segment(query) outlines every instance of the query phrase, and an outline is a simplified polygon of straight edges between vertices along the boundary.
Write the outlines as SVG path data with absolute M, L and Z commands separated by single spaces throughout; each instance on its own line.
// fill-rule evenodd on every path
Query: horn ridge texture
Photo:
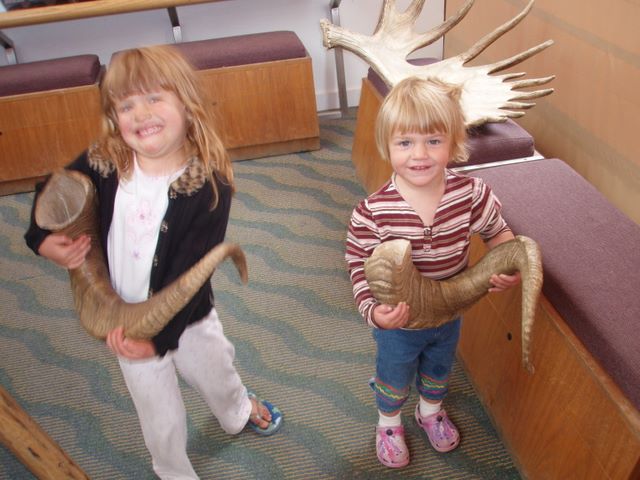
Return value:
M 89 334 L 99 339 L 105 339 L 109 331 L 119 326 L 124 326 L 125 335 L 132 338 L 145 339 L 151 338 L 160 332 L 183 307 L 187 304 L 210 277 L 218 265 L 228 257 L 232 258 L 240 274 L 243 283 L 247 283 L 247 266 L 244 254 L 238 245 L 226 243 L 219 244 L 211 250 L 187 272 L 146 301 L 138 303 L 126 303 L 112 288 L 104 254 L 100 245 L 99 230 L 95 189 L 90 179 L 80 172 L 69 170 L 65 170 L 54 173 L 38 197 L 35 208 L 35 220 L 40 228 L 62 233 L 73 239 L 84 233 L 91 237 L 92 246 L 82 265 L 69 271 L 73 299 L 81 324 Z
M 542 263 L 540 249 L 536 242 L 526 236 L 517 236 L 515 239 L 501 244 L 489 251 L 478 263 L 455 276 L 446 280 L 436 281 L 422 276 L 413 263 L 411 256 L 411 246 L 408 240 L 393 240 L 380 244 L 365 262 L 364 272 L 372 294 L 381 303 L 393 305 L 406 301 L 410 308 L 410 319 L 406 328 L 411 329 L 433 328 L 453 320 L 461 313 L 473 305 L 486 294 L 491 286 L 489 279 L 494 274 L 512 274 L 517 271 L 521 272 L 522 286 L 522 344 L 523 364 L 530 372 L 534 371 L 530 359 L 530 340 L 537 302 L 542 286 Z

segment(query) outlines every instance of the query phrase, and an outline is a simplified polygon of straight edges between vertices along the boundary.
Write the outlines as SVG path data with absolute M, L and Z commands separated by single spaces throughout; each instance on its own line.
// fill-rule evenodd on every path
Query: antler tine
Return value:
M 366 55 L 368 44 L 368 39 L 371 38 L 358 33 L 353 32 L 331 23 L 325 19 L 320 20 L 321 29 L 323 33 L 323 45 L 328 48 L 333 48 L 337 46 L 341 46 L 350 51 L 362 57 L 365 61 L 369 61 Z
M 529 109 L 536 105 L 534 104 L 536 103 L 526 103 L 522 102 L 509 101 L 507 102 L 503 103 L 502 108 L 523 109 Z
M 424 6 L 425 0 L 413 0 L 404 12 L 398 12 L 396 8 L 396 0 L 384 0 L 382 10 L 375 30 L 373 35 L 388 33 L 391 31 L 404 31 L 411 32 L 412 28 L 421 12 Z
M 521 111 L 517 111 L 501 110 L 501 114 L 497 116 L 489 116 L 486 118 L 486 122 L 497 122 L 495 123 L 504 122 L 508 118 L 519 118 L 525 115 L 525 112 Z M 469 125 L 470 126 L 476 126 L 481 124 L 485 122 L 485 120 L 481 121 L 478 121 Z
M 425 0 L 413 0 L 411 4 L 409 5 L 405 11 L 405 14 L 409 16 L 411 18 L 418 17 L 422 11 L 422 10 L 424 6 Z M 394 5 L 395 4 L 395 0 L 393 0 Z
M 374 35 L 382 28 L 386 22 L 386 17 L 387 19 L 391 12 L 395 12 L 395 6 L 396 0 L 384 0 L 378 21 L 378 22 L 374 30 Z
M 555 75 L 551 76 L 545 77 L 532 79 L 528 79 L 515 82 L 511 82 L 510 86 L 511 85 L 513 89 L 517 89 L 541 85 L 548 83 L 555 79 Z M 520 74 L 517 76 L 522 76 L 525 74 Z M 509 76 L 509 78 L 516 78 L 518 77 L 513 77 Z
M 459 23 L 464 18 L 475 2 L 475 0 L 467 0 L 465 4 L 453 15 L 446 20 L 446 21 L 422 35 L 421 35 L 416 43 L 412 48 L 410 53 L 416 50 L 432 43 L 436 40 L 443 37 L 444 35 Z
M 554 44 L 553 40 L 548 40 L 540 44 L 525 51 L 503 60 L 492 64 L 487 66 L 490 68 L 489 73 L 492 73 L 503 70 L 519 63 L 531 57 L 550 46 Z
M 509 73 L 503 74 L 501 78 L 504 80 L 502 81 L 510 80 L 523 77 L 526 75 L 526 72 L 511 72 Z
M 513 112 L 504 110 L 506 111 L 501 111 L 501 114 L 498 116 L 488 116 L 482 119 L 467 123 L 467 127 L 470 128 L 477 127 L 485 123 L 498 123 L 505 122 L 509 118 L 520 118 L 526 114 L 523 112 Z
M 554 88 L 545 89 L 527 92 L 513 92 L 518 94 L 509 100 L 525 100 L 543 97 L 549 95 L 554 92 Z
M 525 8 L 524 10 L 510 20 L 482 38 L 472 46 L 465 52 L 459 55 L 463 62 L 463 64 L 473 59 L 483 51 L 497 39 L 507 32 L 514 28 L 529 12 L 533 6 L 534 0 L 530 0 L 529 4 Z

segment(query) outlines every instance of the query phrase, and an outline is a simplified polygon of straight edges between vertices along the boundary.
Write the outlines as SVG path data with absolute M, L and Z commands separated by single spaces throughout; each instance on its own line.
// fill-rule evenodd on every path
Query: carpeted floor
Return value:
M 364 325 L 354 306 L 343 257 L 346 226 L 351 210 L 364 193 L 357 180 L 349 156 L 355 120 L 353 116 L 342 119 L 321 119 L 322 150 L 234 163 L 238 190 L 233 204 L 228 240 L 240 243 L 249 259 L 250 285 L 242 286 L 231 263 L 225 263 L 212 277 L 219 311 L 227 335 L 236 346 L 236 364 L 246 385 L 276 404 L 285 412 L 285 425 L 280 433 L 267 439 L 246 431 L 234 437 L 224 434 L 195 391 L 182 384 L 189 417 L 189 454 L 200 478 L 239 479 L 517 479 L 521 478 L 458 364 L 455 369 L 446 408 L 461 430 L 462 444 L 454 453 L 436 454 L 411 417 L 416 393 L 405 407 L 404 416 L 413 462 L 399 473 L 379 465 L 374 452 L 374 427 L 377 417 L 372 393 L 366 383 L 374 368 L 374 345 L 369 327 Z M 83 332 L 73 312 L 66 272 L 30 253 L 22 240 L 33 198 L 31 193 L 0 197 L 0 383 L 93 479 L 154 479 L 135 413 L 115 360 L 106 347 Z M 32 478 L 29 472 L 4 448 L 0 447 L 0 479 Z

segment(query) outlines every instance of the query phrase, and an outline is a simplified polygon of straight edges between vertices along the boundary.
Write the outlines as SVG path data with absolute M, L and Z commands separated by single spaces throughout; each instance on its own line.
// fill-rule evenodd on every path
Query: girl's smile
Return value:
M 162 127 L 158 126 L 153 126 L 148 128 L 142 129 L 138 131 L 138 135 L 142 137 L 146 137 L 157 133 L 162 130 Z

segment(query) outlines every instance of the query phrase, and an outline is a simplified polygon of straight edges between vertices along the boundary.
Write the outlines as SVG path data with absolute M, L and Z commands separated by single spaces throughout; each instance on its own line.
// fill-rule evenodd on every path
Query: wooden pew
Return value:
M 318 121 L 311 58 L 294 32 L 281 31 L 188 42 L 176 45 L 194 65 L 201 77 L 223 141 L 233 161 L 318 149 L 320 145 Z M 48 89 L 16 95 L 0 96 L 0 195 L 30 190 L 39 178 L 67 164 L 94 141 L 100 129 L 100 96 L 97 76 L 93 83 L 84 86 Z M 48 61 L 47 69 L 59 63 L 63 69 L 68 59 Z M 2 66 L 2 69 L 23 69 L 29 65 Z
M 520 291 L 515 289 L 509 292 L 488 295 L 464 315 L 462 334 L 458 349 L 459 358 L 486 410 L 523 476 L 530 479 L 633 480 L 640 478 L 640 414 L 579 340 L 547 299 L 543 297 L 540 302 L 533 331 L 532 358 L 536 371 L 531 376 L 521 366 L 520 327 Z M 473 260 L 479 259 L 486 249 L 481 240 L 475 238 L 472 247 Z
M 640 478 L 640 352 L 638 348 L 640 301 L 637 288 L 640 283 L 640 253 L 637 248 L 640 241 L 640 228 L 606 201 L 604 197 L 561 160 L 544 159 L 515 165 L 508 165 L 472 172 L 490 184 L 504 205 L 503 215 L 516 234 L 528 235 L 541 245 L 545 278 L 543 292 L 533 329 L 532 358 L 536 373 L 530 375 L 521 365 L 521 336 L 520 289 L 487 295 L 464 316 L 458 355 L 482 402 L 524 477 L 529 479 L 632 480 Z M 471 261 L 477 261 L 486 249 L 478 238 L 472 242 Z
M 0 67 L 0 195 L 31 190 L 38 179 L 56 169 L 65 166 L 94 140 L 99 130 L 100 123 L 100 99 L 99 84 L 101 68 L 97 55 L 81 55 L 70 57 Z
M 183 43 L 176 45 L 199 71 L 217 120 L 217 127 L 233 160 L 240 160 L 318 149 L 320 145 L 318 120 L 311 58 L 296 34 L 291 31 L 276 31 Z

